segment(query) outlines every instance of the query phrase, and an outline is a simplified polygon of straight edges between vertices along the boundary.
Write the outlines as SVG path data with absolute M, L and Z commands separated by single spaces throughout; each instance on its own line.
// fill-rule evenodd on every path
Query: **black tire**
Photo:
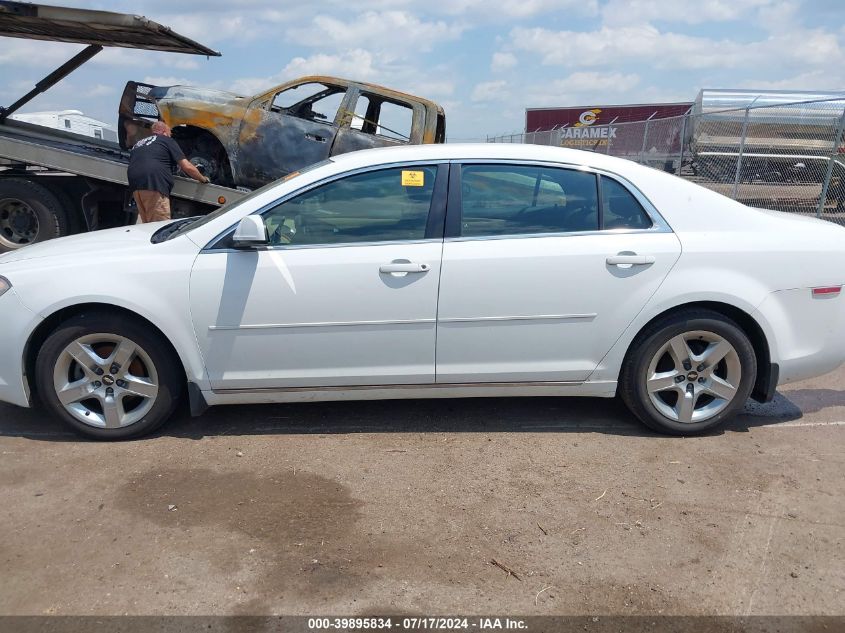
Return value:
M 748 337 L 739 325 L 724 315 L 708 309 L 690 309 L 670 315 L 654 323 L 640 333 L 630 347 L 622 368 L 619 385 L 619 394 L 632 413 L 648 427 L 659 432 L 674 435 L 695 435 L 713 429 L 735 415 L 748 399 L 756 379 L 757 367 L 756 355 Z M 663 346 L 676 336 L 699 331 L 711 333 L 730 343 L 735 352 L 734 363 L 738 362 L 741 371 L 739 382 L 732 400 L 726 400 L 727 405 L 711 417 L 698 421 L 684 422 L 668 417 L 651 401 L 647 387 L 647 381 L 650 364 Z M 683 377 L 681 387 L 697 389 L 696 381 Z M 698 376 L 694 366 L 690 372 Z
M 0 178 L 0 252 L 7 252 L 31 244 L 67 235 L 69 231 L 68 213 L 63 204 L 48 187 L 24 178 Z M 17 221 L 12 215 L 16 214 L 20 217 Z
M 44 183 L 44 186 L 48 187 L 59 203 L 64 211 L 67 219 L 67 230 L 65 235 L 72 235 L 82 233 L 86 229 L 80 202 L 82 194 L 73 190 L 69 191 L 64 188 L 64 181 L 70 178 L 53 178 Z
M 121 440 L 135 438 L 150 433 L 158 428 L 172 415 L 182 394 L 184 383 L 180 362 L 170 346 L 156 333 L 150 331 L 150 327 L 137 320 L 121 315 L 105 312 L 91 312 L 73 317 L 61 324 L 45 341 L 38 353 L 35 368 L 36 392 L 40 401 L 49 412 L 85 437 L 101 440 Z M 66 348 L 75 341 L 91 335 L 111 335 L 126 339 L 140 348 L 148 360 L 142 360 L 142 367 L 151 362 L 157 379 L 157 392 L 154 398 L 147 398 L 149 409 L 136 421 L 120 428 L 104 428 L 83 422 L 68 411 L 59 399 L 54 382 L 54 372 Z M 106 368 L 102 381 L 106 381 L 110 373 Z M 117 373 L 112 379 L 119 378 L 121 374 Z
M 228 157 L 225 150 L 216 138 L 206 132 L 194 137 L 183 139 L 179 139 L 179 143 L 183 150 L 187 159 L 205 176 L 214 184 L 225 186 L 233 186 Z

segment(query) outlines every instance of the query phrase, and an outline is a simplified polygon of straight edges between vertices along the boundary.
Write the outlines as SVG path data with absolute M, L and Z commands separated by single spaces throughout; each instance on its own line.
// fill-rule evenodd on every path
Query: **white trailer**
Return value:
M 9 118 L 15 120 L 74 133 L 98 139 L 116 142 L 118 138 L 117 129 L 105 122 L 86 116 L 81 110 L 60 110 L 13 114 Z

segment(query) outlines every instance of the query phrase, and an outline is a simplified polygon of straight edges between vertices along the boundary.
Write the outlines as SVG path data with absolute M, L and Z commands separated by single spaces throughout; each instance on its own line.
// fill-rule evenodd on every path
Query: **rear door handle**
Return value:
M 409 263 L 394 263 L 381 265 L 379 269 L 380 273 L 386 274 L 397 273 L 424 273 L 431 269 L 428 264 L 420 263 Z
M 316 142 L 325 143 L 327 139 L 325 137 L 314 134 L 309 133 L 305 133 L 305 137 L 308 139 Z
M 607 264 L 616 266 L 627 265 L 647 265 L 655 263 L 656 259 L 653 255 L 635 255 L 637 254 L 625 255 L 619 254 L 619 255 L 608 256 L 606 260 Z

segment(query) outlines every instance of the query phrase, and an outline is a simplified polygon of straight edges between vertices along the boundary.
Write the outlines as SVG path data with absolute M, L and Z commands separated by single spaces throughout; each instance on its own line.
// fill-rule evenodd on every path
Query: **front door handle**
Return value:
M 655 263 L 656 259 L 654 256 L 650 255 L 624 254 L 617 254 L 619 255 L 608 256 L 605 262 L 609 265 L 621 266 L 624 265 L 647 265 Z
M 406 262 L 404 263 L 393 263 L 381 265 L 378 271 L 383 274 L 402 273 L 424 273 L 431 269 L 428 264 Z
M 309 133 L 305 133 L 305 138 L 316 142 L 325 143 L 327 139 L 325 137 L 314 134 Z

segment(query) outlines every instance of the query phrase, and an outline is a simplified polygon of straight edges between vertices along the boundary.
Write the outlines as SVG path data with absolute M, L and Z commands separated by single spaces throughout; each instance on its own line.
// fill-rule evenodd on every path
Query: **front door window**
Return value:
M 330 86 L 319 83 L 308 83 L 291 87 L 277 94 L 274 98 L 271 107 L 272 111 L 310 121 L 333 123 L 345 95 L 345 90 L 337 86 Z
M 433 166 L 413 166 L 367 172 L 347 177 L 327 184 L 302 194 L 262 213 L 273 246 L 325 245 L 364 242 L 419 240 L 425 238 L 427 222 L 432 199 L 437 168 Z

